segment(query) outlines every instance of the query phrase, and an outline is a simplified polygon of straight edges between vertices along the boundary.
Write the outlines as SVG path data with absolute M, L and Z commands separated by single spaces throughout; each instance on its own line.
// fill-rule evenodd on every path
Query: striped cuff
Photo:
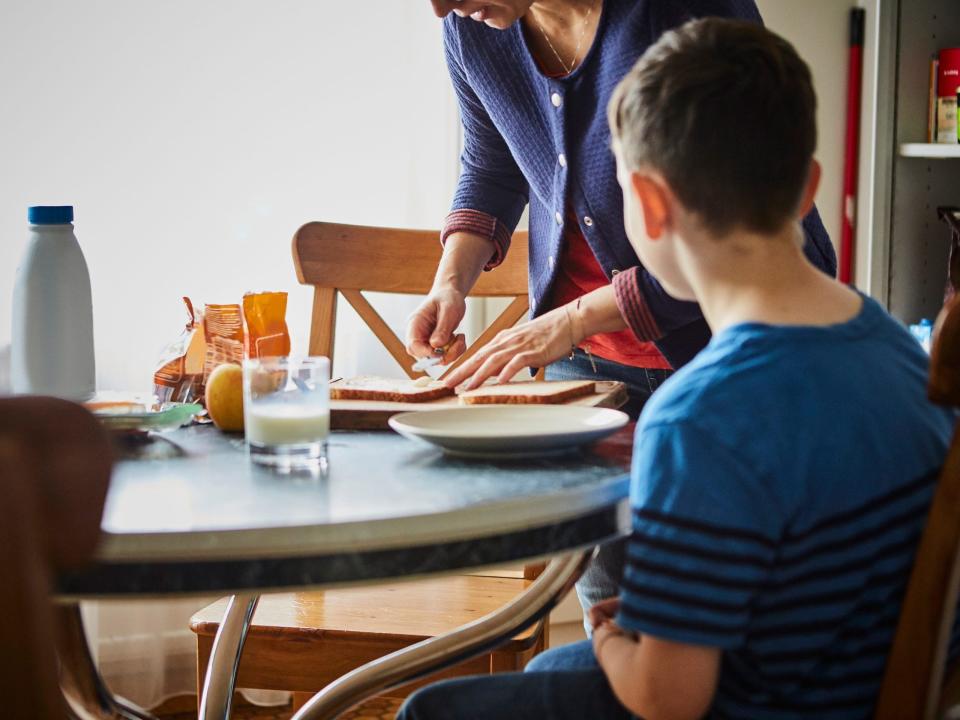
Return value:
M 612 277 L 616 301 L 621 314 L 631 330 L 639 340 L 648 342 L 660 339 L 663 334 L 658 324 L 653 316 L 641 290 L 638 276 L 640 271 L 640 267 L 632 267 Z
M 490 270 L 502 263 L 510 246 L 511 234 L 504 224 L 495 217 L 481 211 L 466 209 L 459 209 L 449 213 L 445 220 L 441 235 L 441 244 L 445 244 L 448 237 L 454 232 L 466 232 L 483 237 L 491 241 L 494 246 L 494 252 L 483 270 Z

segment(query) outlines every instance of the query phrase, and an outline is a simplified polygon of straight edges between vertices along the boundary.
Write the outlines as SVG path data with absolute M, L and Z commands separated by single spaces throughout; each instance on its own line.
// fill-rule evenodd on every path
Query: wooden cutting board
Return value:
M 389 429 L 388 421 L 393 415 L 405 412 L 445 409 L 453 407 L 483 407 L 477 406 L 462 405 L 457 397 L 448 397 L 429 402 L 418 403 L 360 400 L 331 400 L 331 427 L 335 430 L 360 430 Z M 597 381 L 596 386 L 596 393 L 573 399 L 563 404 L 593 407 L 618 408 L 627 402 L 627 393 L 624 383 L 611 381 Z

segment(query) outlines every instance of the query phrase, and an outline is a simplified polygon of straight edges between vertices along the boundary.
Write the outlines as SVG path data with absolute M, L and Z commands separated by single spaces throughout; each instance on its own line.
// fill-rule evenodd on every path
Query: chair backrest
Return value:
M 111 449 L 105 434 L 93 417 L 77 405 L 48 397 L 0 398 L 0 562 L 5 574 L 0 586 L 0 690 L 5 718 L 59 719 L 68 717 L 60 690 L 54 649 L 56 632 L 50 597 L 54 573 L 72 569 L 89 559 L 100 536 L 100 523 L 111 467 Z
M 302 284 L 315 286 L 309 344 L 309 354 L 333 357 L 337 296 L 342 295 L 353 307 L 410 378 L 421 377 L 423 373 L 414 372 L 404 344 L 363 295 L 361 291 L 424 295 L 428 293 L 442 252 L 437 231 L 386 228 L 318 222 L 311 222 L 300 228 L 293 238 L 293 257 L 298 279 Z M 518 232 L 513 235 L 510 251 L 502 264 L 493 271 L 482 273 L 470 295 L 476 297 L 513 297 L 512 301 L 447 372 L 465 361 L 500 331 L 513 325 L 526 314 L 529 307 L 527 284 L 527 232 Z
M 901 720 L 907 718 L 933 718 L 960 699 L 960 666 L 947 667 L 947 653 L 960 593 L 960 425 L 954 435 L 936 487 L 901 609 L 894 641 L 888 659 L 874 717 L 879 720 Z M 941 312 L 935 327 L 928 394 L 932 401 L 945 406 L 960 407 L 960 295 L 954 295 Z

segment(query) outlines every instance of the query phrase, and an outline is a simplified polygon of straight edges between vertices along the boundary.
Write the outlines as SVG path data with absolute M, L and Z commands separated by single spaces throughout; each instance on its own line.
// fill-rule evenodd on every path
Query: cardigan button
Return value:
M 558 226 L 562 225 L 563 221 L 563 216 L 558 210 L 555 214 L 555 219 Z
M 614 276 L 618 275 L 621 271 L 621 270 L 615 268 L 611 270 L 611 275 Z
M 592 227 L 593 225 L 593 219 L 589 216 L 584 216 L 583 220 L 584 224 L 588 227 Z
M 558 161 L 559 165 L 563 168 L 565 168 L 567 164 L 567 161 L 564 153 L 560 153 L 558 156 Z
M 562 105 L 562 96 L 558 93 L 554 92 L 551 96 L 551 101 L 554 106 L 558 108 Z

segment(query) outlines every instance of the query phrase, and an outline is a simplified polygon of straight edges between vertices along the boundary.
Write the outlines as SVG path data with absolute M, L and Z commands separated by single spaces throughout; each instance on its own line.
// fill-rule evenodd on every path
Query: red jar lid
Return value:
M 939 54 L 939 63 L 938 96 L 945 97 L 955 96 L 960 85 L 960 48 L 950 48 L 941 50 Z

